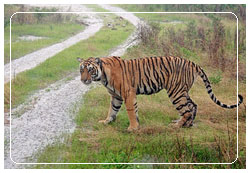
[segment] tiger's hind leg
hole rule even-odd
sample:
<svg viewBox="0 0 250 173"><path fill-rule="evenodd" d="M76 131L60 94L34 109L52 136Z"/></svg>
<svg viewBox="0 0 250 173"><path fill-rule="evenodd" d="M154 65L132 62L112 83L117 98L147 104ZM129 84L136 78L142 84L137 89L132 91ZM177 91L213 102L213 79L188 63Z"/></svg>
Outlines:
<svg viewBox="0 0 250 173"><path fill-rule="evenodd" d="M179 94L178 93L176 97L170 98L172 102L176 108L176 109L179 113L181 117L179 120L175 121L177 127L189 127L193 126L193 121L195 118L197 110L197 105L192 101L187 92L182 92L184 93Z"/></svg>
<svg viewBox="0 0 250 173"><path fill-rule="evenodd" d="M107 118L105 120L101 120L98 122L102 123L107 124L111 122L116 120L117 114L119 111L123 102L124 101L113 96L111 96L111 101L109 110Z"/></svg>

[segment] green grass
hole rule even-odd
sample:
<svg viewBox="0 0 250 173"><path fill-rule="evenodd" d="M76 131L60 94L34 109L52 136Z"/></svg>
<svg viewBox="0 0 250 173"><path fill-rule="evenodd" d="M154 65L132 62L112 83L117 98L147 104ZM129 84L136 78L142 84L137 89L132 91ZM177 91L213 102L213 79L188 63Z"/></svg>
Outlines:
<svg viewBox="0 0 250 173"><path fill-rule="evenodd" d="M20 25L16 24L12 24L11 39L12 39L11 46L11 56L12 60L15 59L42 48L53 44L62 41L67 38L74 35L83 30L84 30L84 26L77 24L68 23L56 24L50 23L52 24L26 24ZM5 43L4 48L4 62L8 64L10 57L10 28L9 26L5 28L4 33L5 40L4 43ZM38 40L30 41L26 41L19 39L19 37L29 35L41 37L46 37L46 38Z"/></svg>
<svg viewBox="0 0 250 173"><path fill-rule="evenodd" d="M78 127L73 134L67 138L66 142L48 146L43 152L38 154L38 162L48 162L87 163L91 162L108 163L117 163L121 162L132 163L150 163L154 162L179 163L191 162L198 163L216 163L231 162L235 160L236 156L236 110L226 110L215 105L209 97L202 81L199 79L190 91L190 96L198 106L198 111L194 126L190 128L173 129L171 125L171 121L179 118L178 113L170 101L165 91L149 96L138 95L137 98L139 108L140 128L137 132L129 133L127 131L129 124L127 113L124 104L121 108L116 121L108 125L99 124L98 121L106 118L108 112L110 101L110 96L104 87L100 87L90 90L84 97L82 101L82 106L75 120ZM201 168L205 169L212 168L237 168L239 169L246 168L246 122L246 113L244 105L241 105L239 109L239 157L235 164L229 165L224 164L218 165L199 165L195 164L187 165L144 165L136 165L132 164L128 165L56 165L37 165L36 168L135 168L139 169L148 168ZM180 55L195 62L204 68L208 76L212 76L213 90L218 99L227 104L235 104L236 96L236 81L226 72L232 70L227 68L225 73L218 72L218 69L207 65L208 57L204 52L192 50L182 47L178 47ZM123 58L134 58L158 55L164 55L158 48L150 47L140 44L129 49ZM145 20L157 20L161 22L161 32L166 27L170 26L168 22L163 23L159 20L165 20L159 15L148 15L150 19ZM245 92L246 88L244 81L239 81L239 92L246 98ZM190 16L189 21L195 20L197 22L199 17L195 16ZM174 26L180 27L187 26L185 22ZM206 21L212 22L209 18L203 16ZM141 17L147 16L144 13Z"/></svg>
<svg viewBox="0 0 250 173"><path fill-rule="evenodd" d="M75 57L80 57L87 58L91 56L103 56L107 55L109 50L122 43L132 32L134 28L131 24L127 24L126 27L122 27L120 23L120 25L116 26L117 30L112 30L105 26L98 32L93 36L87 40L82 41L64 50L32 69L18 74L12 82L12 89L11 87L12 95L12 108L24 102L26 98L36 90L44 88L50 84L60 79L64 78L67 74L78 71L77 68L79 64ZM114 22L126 23L126 21L119 21L113 14L112 16ZM8 99L6 99L5 104L5 108L7 109L9 105ZM9 90L9 82L5 86L5 90ZM4 93L8 93L7 91ZM5 96L8 97L8 95Z"/></svg>
<svg viewBox="0 0 250 173"><path fill-rule="evenodd" d="M182 162L209 163L231 162L235 160L236 156L236 138L235 123L227 118L228 114L232 116L237 112L234 110L230 111L226 111L217 107L213 107L213 103L209 102L209 98L206 92L204 92L204 97L194 97L199 104L199 110L205 110L198 113L195 126L191 128L186 128L175 130L171 128L171 121L179 118L178 114L170 102L165 91L151 96L137 96L139 106L140 130L134 133L128 133L126 130L129 124L126 110L124 104L118 114L117 120L109 125L98 124L98 120L105 119L108 112L110 97L108 93L104 87L99 87L89 91L83 98L83 104L76 118L77 130L68 138L65 143L59 143L47 147L46 150L39 154L38 162L65 163L155 163L159 162L166 163L178 163ZM36 168L241 168L245 167L245 153L244 148L240 147L240 156L239 161L232 165L134 165L67 165L37 165ZM207 113L205 107L208 103L212 105ZM204 87L196 86L195 90L205 90ZM212 115L208 113L212 108L215 112ZM203 101L206 94L207 98Z"/></svg>

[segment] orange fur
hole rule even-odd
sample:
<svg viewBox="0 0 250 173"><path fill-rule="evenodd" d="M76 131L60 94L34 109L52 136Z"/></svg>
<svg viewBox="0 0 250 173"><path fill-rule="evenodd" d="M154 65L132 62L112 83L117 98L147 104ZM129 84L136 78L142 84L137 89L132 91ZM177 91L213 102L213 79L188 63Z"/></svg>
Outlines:
<svg viewBox="0 0 250 173"><path fill-rule="evenodd" d="M218 105L224 108L233 108L242 103L242 96L239 95L240 100L238 105L226 105L217 100L213 92L209 81L202 68L190 61L177 57L155 57L125 60L118 57L112 56L113 57L97 58L90 58L86 60L77 59L81 62L80 65L81 79L85 84L89 84L93 81L101 81L102 83L107 89L111 96L111 103L108 115L106 119L99 122L107 124L115 120L122 103L124 102L127 110L130 123L128 130L130 131L139 129L138 109L136 99L136 95L141 94L149 95L158 92L163 89L166 89L171 101L175 106L181 116L180 120L178 120L176 126L179 127L189 127L193 125L193 121L195 118L197 109L197 105L192 101L188 94L188 92L192 86L197 75L199 75L203 80L211 99Z"/></svg>

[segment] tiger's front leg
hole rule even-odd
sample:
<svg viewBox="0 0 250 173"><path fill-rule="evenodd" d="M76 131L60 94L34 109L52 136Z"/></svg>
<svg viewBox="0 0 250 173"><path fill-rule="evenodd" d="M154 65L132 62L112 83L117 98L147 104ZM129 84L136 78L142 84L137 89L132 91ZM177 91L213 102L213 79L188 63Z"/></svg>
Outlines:
<svg viewBox="0 0 250 173"><path fill-rule="evenodd" d="M113 96L111 96L111 102L107 118L105 120L101 120L98 122L102 123L107 124L111 122L116 120L117 113L118 113L120 109L123 102L123 100L116 98Z"/></svg>
<svg viewBox="0 0 250 173"><path fill-rule="evenodd" d="M134 131L139 129L139 126L138 111L136 99L136 95L133 91L132 93L130 92L128 96L125 100L126 109L127 111L130 123L129 128L128 126L128 131Z"/></svg>

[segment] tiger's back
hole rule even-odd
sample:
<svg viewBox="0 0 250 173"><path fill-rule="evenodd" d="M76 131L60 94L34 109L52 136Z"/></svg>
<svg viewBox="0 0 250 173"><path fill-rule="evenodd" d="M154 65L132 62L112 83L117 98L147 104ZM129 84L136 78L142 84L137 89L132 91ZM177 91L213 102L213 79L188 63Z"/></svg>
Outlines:
<svg viewBox="0 0 250 173"><path fill-rule="evenodd" d="M188 60L177 57L156 57L144 58L136 59L124 60L118 57L109 57L107 58L101 58L105 66L111 71L109 72L110 78L110 83L113 88L112 89L119 91L120 95L127 90L132 88L135 89L136 94L144 94L149 95L158 92L163 89L166 89L171 96L174 92L180 88L190 89L194 81L197 74L198 66L190 61ZM103 82L104 86L108 83ZM119 83L119 85L115 85L115 83Z"/></svg>

